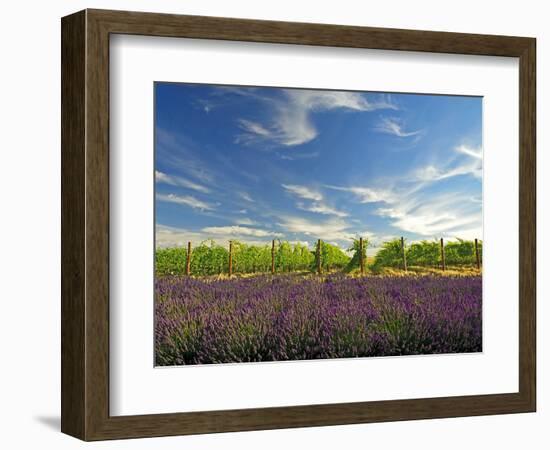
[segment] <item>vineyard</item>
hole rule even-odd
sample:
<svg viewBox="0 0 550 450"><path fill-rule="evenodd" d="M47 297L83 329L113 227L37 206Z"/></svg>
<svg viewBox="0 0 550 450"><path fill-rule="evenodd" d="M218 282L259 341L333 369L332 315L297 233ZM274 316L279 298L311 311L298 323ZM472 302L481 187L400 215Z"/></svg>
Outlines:
<svg viewBox="0 0 550 450"><path fill-rule="evenodd" d="M195 247L156 249L155 310L155 362L163 366L177 365L402 355L475 352L481 351L481 325L482 279L479 271L482 255L481 242L460 240L446 243L442 240L408 243L402 238L383 243L376 253L369 257L369 240L359 238L345 251L334 245L318 240L309 246L274 240L270 245L250 245L234 241L225 247L213 241L204 242ZM419 268L436 268L421 272Z"/></svg>
<svg viewBox="0 0 550 450"><path fill-rule="evenodd" d="M482 241L457 240L444 243L440 240L415 242L409 245L402 239L391 240L383 243L374 257L367 258L369 243L368 239L355 239L347 252L334 245L318 240L311 247L298 243L293 244L286 241L274 241L269 245L250 245L233 240L226 248L212 240L203 242L191 250L188 256L191 245L187 247L158 248L155 254L155 271L157 276L178 275L210 276L223 274L286 273L297 272L328 273L337 271L347 273L358 272L380 273L385 268L410 269L416 267L433 267L437 268L475 266L479 268L482 260Z"/></svg>

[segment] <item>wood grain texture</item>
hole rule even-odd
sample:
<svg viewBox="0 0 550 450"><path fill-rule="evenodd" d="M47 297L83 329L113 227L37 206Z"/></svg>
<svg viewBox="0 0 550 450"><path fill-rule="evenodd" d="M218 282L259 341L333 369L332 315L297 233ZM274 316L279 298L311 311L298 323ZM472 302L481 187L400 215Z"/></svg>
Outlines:
<svg viewBox="0 0 550 450"><path fill-rule="evenodd" d="M86 347L86 423L85 439L90 439L99 428L108 420L109 358L109 164L109 33L102 29L102 22L95 19L87 12L86 43L86 156L85 161L86 193L85 197L86 213L86 279L85 283L86 295L86 327L85 331Z"/></svg>
<svg viewBox="0 0 550 450"><path fill-rule="evenodd" d="M85 247L84 243L85 225L84 188L85 148L85 12L80 12L62 19L62 76L61 107L62 121L61 137L62 147L61 172L61 190L62 194L61 215L62 244L61 253L61 276L62 305L61 342L62 364L61 370L62 402L61 428L63 432L80 437L84 435L85 388L84 383L86 371L84 358L85 348L84 332L85 324L84 304L85 300Z"/></svg>
<svg viewBox="0 0 550 450"><path fill-rule="evenodd" d="M520 372L519 376L520 392L531 406L532 410L536 410L536 42L533 38L526 47L520 58L519 153L519 269L519 366Z"/></svg>
<svg viewBox="0 0 550 450"><path fill-rule="evenodd" d="M225 40L323 46L430 52L467 54L473 55L520 56L530 38L457 33L365 27L239 19L120 11L88 10L88 17L101 21L112 33Z"/></svg>
<svg viewBox="0 0 550 450"><path fill-rule="evenodd" d="M111 439L344 424L524 412L534 411L536 406L535 253L536 236L535 221L535 39L528 38L263 21L114 11L87 10L64 18L62 22L62 405L62 431L85 440ZM520 63L520 193L519 380L519 392L487 395L252 409L114 417L109 416L109 37L112 33L343 47L519 57Z"/></svg>

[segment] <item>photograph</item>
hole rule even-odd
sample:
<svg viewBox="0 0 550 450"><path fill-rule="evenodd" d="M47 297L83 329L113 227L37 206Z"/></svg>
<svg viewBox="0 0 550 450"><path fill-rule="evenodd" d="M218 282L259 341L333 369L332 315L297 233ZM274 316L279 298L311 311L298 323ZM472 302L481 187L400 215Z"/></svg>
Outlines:
<svg viewBox="0 0 550 450"><path fill-rule="evenodd" d="M415 93L366 92L293 88L154 82L155 283L155 366L164 366L482 352L482 97Z"/></svg>

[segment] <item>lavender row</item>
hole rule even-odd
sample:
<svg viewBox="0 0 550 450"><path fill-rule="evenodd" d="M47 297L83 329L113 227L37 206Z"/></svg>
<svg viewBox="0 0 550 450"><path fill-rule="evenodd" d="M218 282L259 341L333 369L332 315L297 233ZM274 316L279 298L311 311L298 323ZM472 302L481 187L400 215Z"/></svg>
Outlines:
<svg viewBox="0 0 550 450"><path fill-rule="evenodd" d="M481 277L380 277L354 278L336 276L320 279L315 277L285 276L266 276L245 279L208 281L190 278L166 277L156 281L156 303L155 356L157 365L175 365L294 360L447 353L480 352L482 347L482 288Z"/></svg>

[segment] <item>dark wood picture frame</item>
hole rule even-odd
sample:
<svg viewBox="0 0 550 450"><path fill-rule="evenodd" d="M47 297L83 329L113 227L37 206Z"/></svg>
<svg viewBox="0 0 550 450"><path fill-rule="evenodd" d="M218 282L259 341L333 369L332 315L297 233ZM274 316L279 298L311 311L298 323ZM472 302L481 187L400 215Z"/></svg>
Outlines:
<svg viewBox="0 0 550 450"><path fill-rule="evenodd" d="M391 421L526 412L536 410L536 181L535 66L536 40L532 38L281 22L99 10L87 10L62 18L62 348L62 405L61 427L63 432L84 440L130 438ZM235 410L127 416L109 416L109 38L110 34L125 34L358 48L515 57L519 58L519 161L520 169L519 200L519 391L515 393L298 406Z"/></svg>

